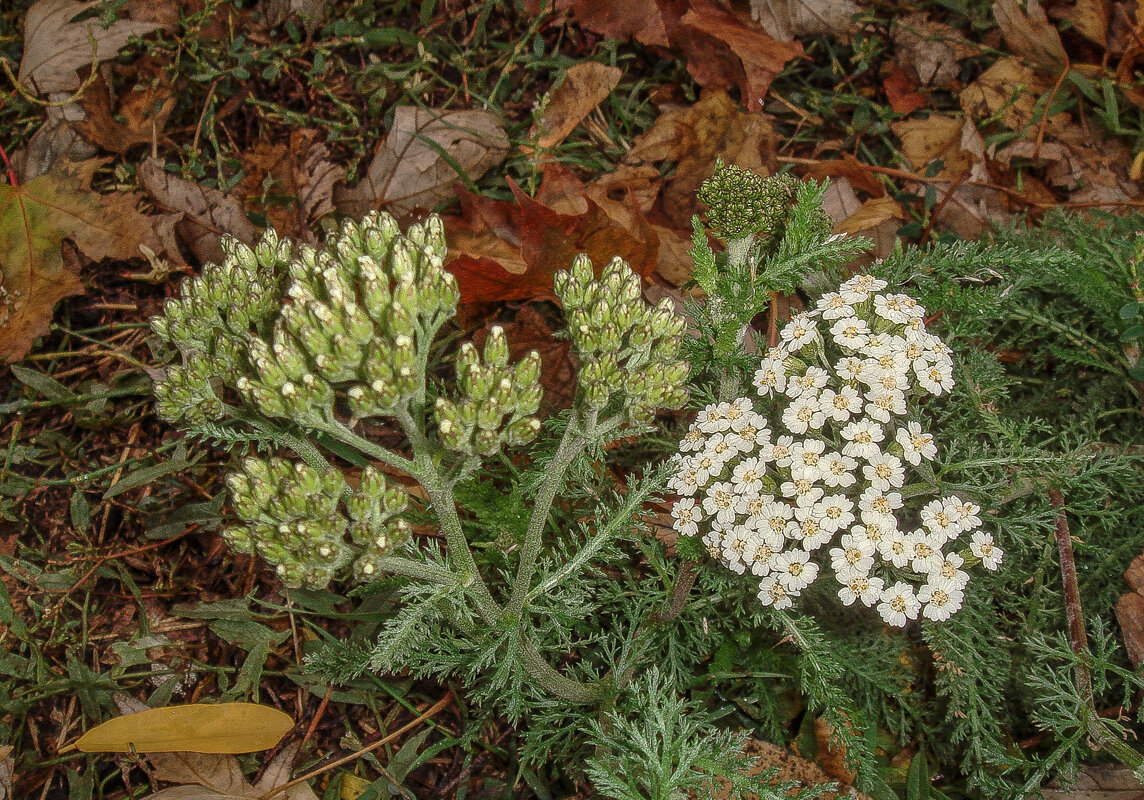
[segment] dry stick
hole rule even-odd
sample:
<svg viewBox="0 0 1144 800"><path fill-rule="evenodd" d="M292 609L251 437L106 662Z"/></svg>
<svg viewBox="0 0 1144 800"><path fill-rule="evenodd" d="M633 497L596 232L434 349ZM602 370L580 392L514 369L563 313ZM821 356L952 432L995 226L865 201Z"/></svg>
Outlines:
<svg viewBox="0 0 1144 800"><path fill-rule="evenodd" d="M1077 690L1086 705L1085 729L1097 749L1105 749L1117 760L1134 770L1138 770L1144 762L1144 756L1114 735L1103 723L1095 705L1090 668L1085 660L1088 647L1073 550L1064 499L1059 490L1052 488L1049 492L1049 502L1056 511L1055 536L1060 558L1069 635L1072 650L1077 656L1075 671Z"/></svg>
<svg viewBox="0 0 1144 800"><path fill-rule="evenodd" d="M273 788L255 800L269 800L273 797L296 785L300 784L375 750L398 737L435 714L446 706L453 698L453 693L451 689L440 700L415 719L395 731L391 734L348 755L315 769L284 784Z"/></svg>

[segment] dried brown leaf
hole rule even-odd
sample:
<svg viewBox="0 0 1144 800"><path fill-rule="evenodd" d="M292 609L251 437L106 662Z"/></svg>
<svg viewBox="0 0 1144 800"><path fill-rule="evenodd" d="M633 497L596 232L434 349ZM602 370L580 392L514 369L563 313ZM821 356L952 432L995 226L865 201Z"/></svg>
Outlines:
<svg viewBox="0 0 1144 800"><path fill-rule="evenodd" d="M508 153L509 143L499 118L490 112L473 110L439 112L410 106L396 108L393 126L378 147L365 175L356 187L335 192L334 201L338 208L351 214L362 215L372 209L385 208L398 216L419 206L429 208L456 196L453 186L462 179L442 153L447 154L470 180L476 180L488 170L502 162Z"/></svg>
<svg viewBox="0 0 1144 800"><path fill-rule="evenodd" d="M1058 31L1049 21L1038 0L1025 0L1024 5L1018 0L995 0L993 7L994 15L1005 39L1016 55L1030 61L1041 69L1054 74L1059 73L1067 62L1067 57Z"/></svg>
<svg viewBox="0 0 1144 800"><path fill-rule="evenodd" d="M770 36L779 41L788 42L804 36L845 34L857 28L853 17L862 9L850 0L750 0L752 19L759 23Z"/></svg>
<svg viewBox="0 0 1144 800"><path fill-rule="evenodd" d="M543 150L554 147L566 138L584 118L606 98L619 82L622 72L619 68L594 62L582 62L574 65L566 71L563 82L550 92L542 119L530 132L530 137L538 136L537 146Z"/></svg>
<svg viewBox="0 0 1144 800"><path fill-rule="evenodd" d="M581 26L613 39L625 40L633 38L646 45L666 47L670 44L667 31L667 23L658 3L653 0L626 0L620 3L613 0L556 0L556 10L571 10L573 16Z"/></svg>
<svg viewBox="0 0 1144 800"><path fill-rule="evenodd" d="M105 150L121 154L134 146L158 141L162 136L165 125L175 106L174 90L163 69L157 65L151 64L139 68L136 82L120 93L118 100L113 102L111 91L101 76L85 91L82 101L85 117L75 123L74 127L87 139Z"/></svg>
<svg viewBox="0 0 1144 800"><path fill-rule="evenodd" d="M1111 764L1087 765L1078 772L1076 781L1065 790L1061 789L1059 780L1052 781L1041 791L1045 800L1138 800L1142 791L1141 784L1130 769Z"/></svg>
<svg viewBox="0 0 1144 800"><path fill-rule="evenodd" d="M329 159L329 148L319 140L320 132L314 129L299 129L291 132L287 143L258 142L241 156L245 175L236 192L246 197L248 202L260 200L264 193L275 198L275 202L267 202L265 210L270 223L280 234L313 243L316 239L314 230L319 219L333 210L333 195L335 183L342 177L344 170Z"/></svg>
<svg viewBox="0 0 1144 800"><path fill-rule="evenodd" d="M948 89L956 85L961 68L958 62L977 53L979 49L971 44L957 28L931 20L923 11L902 17L895 22L891 33L894 44L894 52L898 65L922 85Z"/></svg>
<svg viewBox="0 0 1144 800"><path fill-rule="evenodd" d="M44 94L73 91L82 84L76 70L93 65L93 40L95 45L94 59L96 63L113 58L132 36L141 36L160 27L157 23L141 20L118 19L105 29L96 16L73 22L76 16L102 5L98 1L80 2L73 0L39 0L28 10L25 18L24 49L18 79L28 90Z"/></svg>
<svg viewBox="0 0 1144 800"><path fill-rule="evenodd" d="M46 331L56 301L83 291L75 266L65 266L62 243L69 239L81 253L91 260L138 258L140 243L155 242L148 219L135 210L140 196L132 193L101 195L90 190L92 176L103 160L93 160L77 163L63 161L48 173L19 186L0 185L0 362L24 357L34 340Z"/></svg>
<svg viewBox="0 0 1144 800"><path fill-rule="evenodd" d="M202 263L222 261L220 242L221 235L228 234L247 244L253 244L257 236L257 228L249 221L241 204L235 199L218 190L189 181L167 172L161 160L150 158L138 167L138 177L141 185L159 207L166 211L181 213L182 218L177 227L179 235Z"/></svg>

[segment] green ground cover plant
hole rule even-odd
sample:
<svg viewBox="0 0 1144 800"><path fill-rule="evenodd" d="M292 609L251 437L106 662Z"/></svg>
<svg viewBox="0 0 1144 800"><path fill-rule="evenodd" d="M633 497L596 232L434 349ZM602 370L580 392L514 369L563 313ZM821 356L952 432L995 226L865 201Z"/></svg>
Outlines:
<svg viewBox="0 0 1144 800"><path fill-rule="evenodd" d="M707 774L733 780L735 792L782 793L739 772L751 763L736 753L746 732L785 743L791 694L807 716L825 719L863 791L886 798L903 779L878 755L914 742L914 776L959 769L967 792L1019 798L1096 748L1137 769L1142 759L1125 740L1123 723L1096 713L1142 686L1104 625L1121 568L1142 546L1140 453L1100 440L1125 403L1140 404L1131 352L1120 341L1135 279L1132 244L1094 265L1093 242L1111 247L1111 218L1085 238L1067 218L990 243L904 248L839 285L844 265L868 243L834 235L820 205L825 187L719 165L701 192L718 251L695 219L695 280L705 299L688 303L686 319L667 300L652 308L641 299L640 279L618 258L605 266L580 257L555 279L580 367L573 407L541 423L537 355L510 364L504 332L494 327L482 351L438 337L459 298L436 218L403 232L385 214L346 224L323 248L297 247L268 234L254 249L231 242L225 261L187 283L152 326L179 354L155 388L161 415L202 438L228 444L241 456L227 480L238 523L223 533L230 545L270 560L287 585L321 590L340 576L394 605L382 625L316 649L306 666L338 684L371 672L457 680L468 700L521 726L521 763L545 782L589 777L605 797L670 799ZM1045 417L1017 401L1021 378L1002 369L997 349L1018 347L1031 364L1049 352L1086 415ZM626 482L618 485L608 445L643 434L656 440L655 411L683 406L687 379L700 411L674 458L623 458ZM829 288L767 341L749 325L774 296L808 283ZM1052 534L1063 526L1106 565L1072 588L1058 577L1077 570ZM678 538L672 552L647 535L641 513L669 492ZM681 714L705 719L716 696L737 706L748 725L667 723ZM404 438L385 447L363 434L385 417L395 420ZM1015 743L1038 728L1050 733L1044 753L1025 755ZM413 478L425 493L417 503L382 468ZM1090 386L1068 371L1083 366L1102 373ZM1021 319L1038 323L1036 344L1022 339ZM441 537L411 537L425 523Z"/></svg>

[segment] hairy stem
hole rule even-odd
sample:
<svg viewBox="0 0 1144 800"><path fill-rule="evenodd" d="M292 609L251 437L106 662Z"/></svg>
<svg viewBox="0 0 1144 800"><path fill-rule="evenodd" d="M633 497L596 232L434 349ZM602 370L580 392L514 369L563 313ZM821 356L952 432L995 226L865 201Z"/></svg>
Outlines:
<svg viewBox="0 0 1144 800"><path fill-rule="evenodd" d="M1071 537L1064 500L1060 490L1052 489L1049 493L1050 504L1056 511L1055 537L1060 557L1064 595L1070 642L1074 653L1078 656L1075 668L1075 678L1078 693L1085 702L1085 729L1096 748L1106 750L1118 760L1135 771L1144 764L1144 756L1112 733L1105 725L1095 705L1091 672L1087 664L1088 646Z"/></svg>
<svg viewBox="0 0 1144 800"><path fill-rule="evenodd" d="M593 412L583 429L574 421L568 426L538 491L525 535L512 593L506 611L512 617L517 617L522 613L542 544L542 536L556 493L563 484L566 471L573 461L584 449L588 442L587 436L595 426L595 412Z"/></svg>
<svg viewBox="0 0 1144 800"><path fill-rule="evenodd" d="M597 702L604 696L606 689L603 681L586 684L564 676L547 663L529 639L518 629L517 634L521 661L526 671L538 684L557 697L572 703L585 704Z"/></svg>

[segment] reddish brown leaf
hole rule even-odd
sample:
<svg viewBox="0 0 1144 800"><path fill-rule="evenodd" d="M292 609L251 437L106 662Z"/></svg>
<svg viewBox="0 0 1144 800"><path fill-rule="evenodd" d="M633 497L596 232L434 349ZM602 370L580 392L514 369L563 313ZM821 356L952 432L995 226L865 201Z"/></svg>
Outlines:
<svg viewBox="0 0 1144 800"><path fill-rule="evenodd" d="M584 27L602 34L609 38L624 40L633 38L646 45L669 46L667 24L656 0L626 0L620 3L613 0L557 0L556 7L561 10L570 9L575 19Z"/></svg>
<svg viewBox="0 0 1144 800"><path fill-rule="evenodd" d="M82 102L87 118L75 123L75 128L88 140L110 152L123 153L135 145L151 143L162 138L165 125L175 106L173 87L160 66L144 59L140 65L134 65L137 78L134 85L121 92L117 102L113 102L110 91L101 74L84 94Z"/></svg>
<svg viewBox="0 0 1144 800"><path fill-rule="evenodd" d="M464 216L446 218L451 256L448 266L460 283L462 303L515 301L554 297L552 287L555 272L569 267L576 254L587 253L599 267L618 254L630 263L634 270L646 276L654 269L658 245L656 234L640 213L634 215L629 227L622 226L589 198L584 198L585 210L581 213L562 213L530 197L509 179L516 204L479 198L458 188Z"/></svg>
<svg viewBox="0 0 1144 800"><path fill-rule="evenodd" d="M690 9L683 15L680 26L672 32L673 44L682 50L687 57L688 72L702 85L724 88L733 85L739 86L742 105L749 111L761 111L770 84L787 62L802 55L803 47L799 42L780 42L770 37L758 26L745 21L712 0L692 0ZM738 61L737 69L729 69L728 65Z"/></svg>
<svg viewBox="0 0 1144 800"><path fill-rule="evenodd" d="M896 68L885 78L883 85L892 110L896 113L906 115L926 106L928 102L926 96L916 91L916 87L902 68Z"/></svg>

